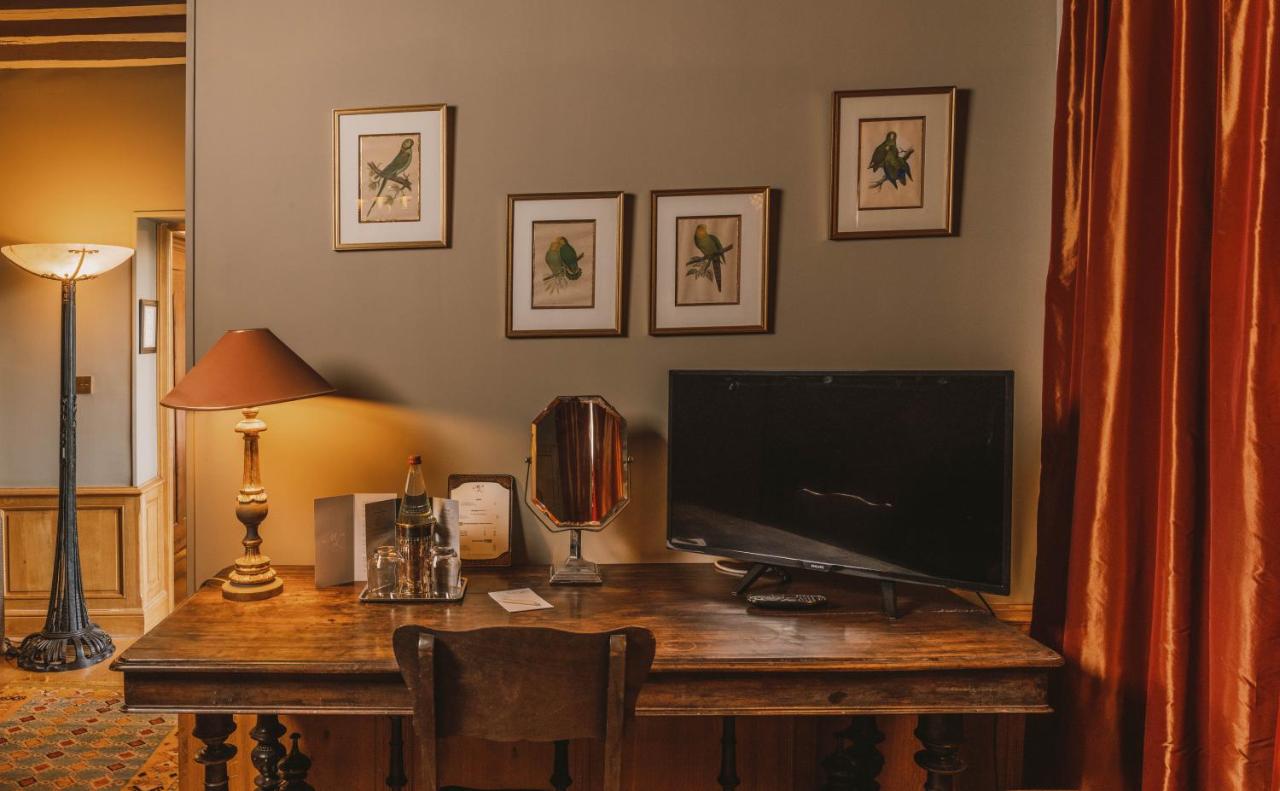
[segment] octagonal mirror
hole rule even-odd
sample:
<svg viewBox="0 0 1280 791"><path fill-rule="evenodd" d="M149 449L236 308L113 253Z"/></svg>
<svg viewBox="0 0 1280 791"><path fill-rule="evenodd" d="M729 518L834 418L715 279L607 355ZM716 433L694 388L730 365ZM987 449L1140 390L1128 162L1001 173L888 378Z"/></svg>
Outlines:
<svg viewBox="0 0 1280 791"><path fill-rule="evenodd" d="M533 421L531 427L531 485L528 494L530 505L548 528L554 531L572 530L570 556L566 563L553 569L552 582L600 582L595 565L581 559L580 530L603 530L629 502L629 486L626 420L601 396L561 396L553 400ZM576 574L584 579L571 579Z"/></svg>

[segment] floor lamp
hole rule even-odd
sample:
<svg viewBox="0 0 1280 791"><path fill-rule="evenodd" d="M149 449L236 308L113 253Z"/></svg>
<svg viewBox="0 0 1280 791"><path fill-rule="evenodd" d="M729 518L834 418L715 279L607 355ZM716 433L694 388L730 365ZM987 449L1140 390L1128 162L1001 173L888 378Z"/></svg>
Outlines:
<svg viewBox="0 0 1280 791"><path fill-rule="evenodd" d="M110 635L89 620L83 588L79 551L76 496L76 309L75 302L77 282L99 276L130 259L134 250L125 247L71 243L58 244L21 244L0 248L0 253L19 267L38 276L59 281L61 285L61 362L60 451L58 515L54 561L48 609L44 629L24 639L18 651L18 664L22 669L45 672L72 670L97 664L115 653Z"/></svg>

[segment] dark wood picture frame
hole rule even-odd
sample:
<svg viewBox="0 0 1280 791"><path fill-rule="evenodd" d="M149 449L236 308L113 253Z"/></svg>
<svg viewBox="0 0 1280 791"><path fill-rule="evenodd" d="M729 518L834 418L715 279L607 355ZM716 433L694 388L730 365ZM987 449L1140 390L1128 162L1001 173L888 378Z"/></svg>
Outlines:
<svg viewBox="0 0 1280 791"><path fill-rule="evenodd" d="M153 354L157 352L159 333L159 300L139 299L138 304L138 354ZM153 310L153 334L151 345L147 345L145 336L146 314L148 309Z"/></svg>
<svg viewBox="0 0 1280 791"><path fill-rule="evenodd" d="M450 474L447 483L449 496L452 500L454 490L467 483L474 482L495 483L508 490L508 532L507 551L495 558L479 560L462 558L462 567L511 567L513 562L513 538L510 534L515 525L517 504L516 499L515 476L507 474Z"/></svg>
<svg viewBox="0 0 1280 791"><path fill-rule="evenodd" d="M957 139L956 120L958 111L956 86L932 86L912 88L834 91L832 101L829 222L829 240L945 236L951 236L956 234L955 216L956 204L954 192L958 153L956 146ZM840 230L841 183L840 179L841 149L840 143L842 122L841 113L842 99L893 96L917 96L922 95L949 95L949 106L945 136L948 152L945 167L944 214L943 227L863 230ZM925 178L922 170L920 178ZM856 193L851 198L856 200Z"/></svg>
<svg viewBox="0 0 1280 791"><path fill-rule="evenodd" d="M772 331L771 316L773 307L771 291L774 265L773 237L774 207L776 200L775 190L769 186L751 186L746 187L652 190L650 196L649 335L664 336L767 333ZM756 324L658 327L657 295L659 260L658 242L659 202L664 198L686 196L711 196L736 194L760 194L762 202L761 232L760 319ZM689 305L684 307L692 309L710 307L707 305ZM739 250L739 262L743 256Z"/></svg>

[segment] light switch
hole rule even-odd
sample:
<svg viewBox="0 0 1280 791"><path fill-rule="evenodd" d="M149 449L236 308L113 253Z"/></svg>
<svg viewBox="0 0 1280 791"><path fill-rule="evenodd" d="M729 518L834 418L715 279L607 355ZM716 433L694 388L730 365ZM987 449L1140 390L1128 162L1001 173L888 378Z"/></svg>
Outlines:
<svg viewBox="0 0 1280 791"><path fill-rule="evenodd" d="M88 395L93 393L93 376L76 376L75 381L75 391L77 395Z"/></svg>

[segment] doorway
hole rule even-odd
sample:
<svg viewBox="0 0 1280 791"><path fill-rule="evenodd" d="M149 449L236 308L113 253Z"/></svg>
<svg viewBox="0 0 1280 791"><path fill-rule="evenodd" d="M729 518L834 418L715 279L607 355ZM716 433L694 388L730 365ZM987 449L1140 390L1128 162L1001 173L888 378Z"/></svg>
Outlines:
<svg viewBox="0 0 1280 791"><path fill-rule="evenodd" d="M157 224L157 292L159 296L157 398L162 397L184 376L189 366L190 340L188 315L189 279L185 225L179 221ZM164 485L165 509L170 531L172 582L172 606L179 604L194 592L189 559L192 554L189 502L190 431L191 413L161 408L159 413L160 465Z"/></svg>

